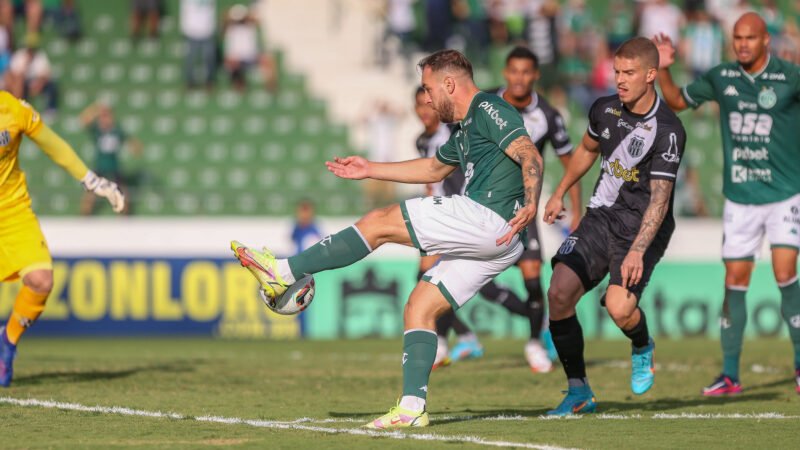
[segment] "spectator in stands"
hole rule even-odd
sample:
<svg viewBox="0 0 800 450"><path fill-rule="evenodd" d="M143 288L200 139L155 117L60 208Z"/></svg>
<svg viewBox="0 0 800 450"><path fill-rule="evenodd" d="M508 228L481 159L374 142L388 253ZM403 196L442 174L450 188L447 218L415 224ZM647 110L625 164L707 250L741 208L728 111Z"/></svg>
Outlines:
<svg viewBox="0 0 800 450"><path fill-rule="evenodd" d="M386 32L384 38L383 47L381 50L381 66L386 67L389 62L389 54L387 46L392 39L396 40L402 54L406 60L403 65L410 65L410 56L412 41L412 34L416 26L416 20L414 15L413 6L414 0L388 0L386 7Z"/></svg>
<svg viewBox="0 0 800 450"><path fill-rule="evenodd" d="M128 137L119 124L116 122L112 108L104 102L97 102L90 105L81 112L79 117L81 124L90 134L95 150L93 171L100 176L116 182L123 194L129 198L124 178L121 171L119 157L126 145L132 154L137 156L141 154L142 145L137 139ZM80 211L81 215L91 215L94 211L96 195L89 191L85 191L81 201ZM125 205L122 214L130 214L130 199Z"/></svg>
<svg viewBox="0 0 800 450"><path fill-rule="evenodd" d="M452 14L450 0L425 0L425 16L427 21L425 45L424 46L426 51L435 51L443 49L447 47L447 43L452 34Z"/></svg>
<svg viewBox="0 0 800 450"><path fill-rule="evenodd" d="M13 39L14 34L15 19L19 17L25 18L26 26L26 33L38 34L39 32L43 13L43 8L40 0L0 0L0 24L7 32L11 39L11 49L15 48Z"/></svg>
<svg viewBox="0 0 800 450"><path fill-rule="evenodd" d="M257 66L260 71L267 89L274 92L277 88L277 72L274 61L271 57L260 50L259 41L259 31L257 22L246 5L237 4L231 7L225 17L224 32L224 65L231 78L233 85L237 90L242 91L246 88L247 71L250 67Z"/></svg>
<svg viewBox="0 0 800 450"><path fill-rule="evenodd" d="M466 51L470 60L484 66L488 61L486 48L489 44L488 17L485 0L453 0L453 11L456 18L462 22L462 31L466 45Z"/></svg>
<svg viewBox="0 0 800 450"><path fill-rule="evenodd" d="M667 35L671 38L673 42L679 42L680 36L680 31L685 24L685 18L681 9L667 0L645 0L640 8L639 25L639 35L650 38L662 33Z"/></svg>
<svg viewBox="0 0 800 450"><path fill-rule="evenodd" d="M633 9L627 0L613 0L609 6L609 11L605 22L606 38L610 47L612 53L625 41L633 37L634 25L635 18L633 13Z"/></svg>
<svg viewBox="0 0 800 450"><path fill-rule="evenodd" d="M680 51L693 79L699 78L703 74L721 62L724 42L722 29L712 18L704 8L700 8L690 13L688 24L684 31L684 37L680 45Z"/></svg>
<svg viewBox="0 0 800 450"><path fill-rule="evenodd" d="M527 32L526 40L530 48L539 59L539 71L541 75L537 83L538 88L548 92L557 80L557 67L559 55L558 49L557 17L559 13L559 6L556 0L532 0L527 3Z"/></svg>
<svg viewBox="0 0 800 450"><path fill-rule="evenodd" d="M12 53L12 37L8 28L4 25L0 24L0 80L4 80L4 76L9 67Z"/></svg>
<svg viewBox="0 0 800 450"><path fill-rule="evenodd" d="M399 119L404 114L401 110L394 108L385 100L376 100L364 121L368 137L367 144L368 159L377 162L394 162L396 157L395 138ZM367 178L364 185L367 209L371 209L395 201L395 183Z"/></svg>
<svg viewBox="0 0 800 450"><path fill-rule="evenodd" d="M9 69L6 73L5 78L6 89L17 97L32 100L42 95L45 103L45 115L51 116L55 114L58 106L58 91L56 82L52 78L51 67L49 59L45 51L39 47L39 38L37 33L28 33L25 39L25 47L15 51L11 59Z"/></svg>
<svg viewBox="0 0 800 450"><path fill-rule="evenodd" d="M292 240L295 245L295 254L299 253L305 250L321 240L323 235L316 223L315 218L315 205L310 199L303 199L297 203L295 214L295 221L291 236Z"/></svg>
<svg viewBox="0 0 800 450"><path fill-rule="evenodd" d="M216 0L180 0L180 27L186 41L185 70L185 80L188 88L194 88L200 86L210 89L213 87L216 64L216 27L217 17Z"/></svg>
<svg viewBox="0 0 800 450"><path fill-rule="evenodd" d="M146 23L147 31L147 35L152 38L157 38L159 34L160 19L164 10L163 0L131 0L132 13L131 16L131 35L134 40L138 40Z"/></svg>
<svg viewBox="0 0 800 450"><path fill-rule="evenodd" d="M74 0L45 0L45 16L51 20L57 32L63 37L73 42L79 40L82 34L82 30L79 12Z"/></svg>

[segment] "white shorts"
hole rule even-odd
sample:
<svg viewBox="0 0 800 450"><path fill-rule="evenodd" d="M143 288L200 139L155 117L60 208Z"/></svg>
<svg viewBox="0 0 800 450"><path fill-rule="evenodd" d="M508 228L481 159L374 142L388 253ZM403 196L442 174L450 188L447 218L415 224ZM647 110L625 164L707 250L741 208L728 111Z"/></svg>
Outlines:
<svg viewBox="0 0 800 450"><path fill-rule="evenodd" d="M771 247L783 247L800 248L800 193L783 201L761 205L739 204L726 199L723 214L723 237L722 256L724 260L751 259L757 257L765 234Z"/></svg>
<svg viewBox="0 0 800 450"><path fill-rule="evenodd" d="M524 248L517 234L509 245L496 245L496 240L512 229L505 220L493 211L464 196L455 195L450 197L429 197L410 199L400 204L405 221L415 247L424 255L441 255L439 261L422 278L437 286L454 310L460 308L480 290L483 286L518 260Z"/></svg>

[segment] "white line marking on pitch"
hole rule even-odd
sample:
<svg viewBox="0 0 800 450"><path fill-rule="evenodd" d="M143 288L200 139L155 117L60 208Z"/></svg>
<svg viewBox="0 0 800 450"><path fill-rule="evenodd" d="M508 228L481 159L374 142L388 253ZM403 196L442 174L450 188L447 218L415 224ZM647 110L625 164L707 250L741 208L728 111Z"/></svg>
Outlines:
<svg viewBox="0 0 800 450"><path fill-rule="evenodd" d="M298 422L282 422L262 420L251 420L233 417L203 416L197 417L168 412L141 410L116 406L111 407L95 406L90 406L74 403L57 402L50 400L26 399L19 399L11 397L0 397L0 402L25 407L38 407L63 410L77 411L132 416L173 419L234 425L244 425L263 428L286 429L308 431L332 434L347 434L374 437L383 437L395 439L404 439L430 441L467 443L495 447L512 447L542 450L567 450L562 447L526 443L486 440L480 437L459 435L450 436L427 433L423 434L414 434L397 431L376 431L365 429L356 429L346 428L342 429L303 425ZM297 419L302 422L308 418Z"/></svg>

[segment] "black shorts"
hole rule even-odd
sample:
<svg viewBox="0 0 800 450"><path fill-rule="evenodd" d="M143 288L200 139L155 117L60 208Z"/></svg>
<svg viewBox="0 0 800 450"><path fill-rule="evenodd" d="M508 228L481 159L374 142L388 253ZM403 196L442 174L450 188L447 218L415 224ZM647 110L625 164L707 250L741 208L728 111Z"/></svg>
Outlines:
<svg viewBox="0 0 800 450"><path fill-rule="evenodd" d="M537 223L535 217L527 227L527 246L520 257L519 261L530 260L542 261L542 252L541 241L539 236Z"/></svg>
<svg viewBox="0 0 800 450"><path fill-rule="evenodd" d="M632 244L632 239L622 238L611 230L612 224L608 214L593 208L588 208L587 213L576 230L565 240L552 260L553 268L558 263L563 263L577 274L587 292L596 286L610 273L609 285L622 286L621 265ZM660 230L643 257L643 273L640 282L636 285L629 287L628 291L640 298L649 281L655 266L664 254L671 234L671 227Z"/></svg>

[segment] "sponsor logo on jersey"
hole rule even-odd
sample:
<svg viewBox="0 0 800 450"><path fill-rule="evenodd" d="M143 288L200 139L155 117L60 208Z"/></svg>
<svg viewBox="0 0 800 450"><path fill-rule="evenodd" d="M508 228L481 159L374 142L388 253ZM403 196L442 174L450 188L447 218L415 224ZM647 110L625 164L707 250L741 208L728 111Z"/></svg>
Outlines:
<svg viewBox="0 0 800 450"><path fill-rule="evenodd" d="M470 117L465 121L463 122L462 126L465 127L469 125L470 125L474 118Z"/></svg>
<svg viewBox="0 0 800 450"><path fill-rule="evenodd" d="M563 255L570 254L573 250L578 238L577 236L569 236L561 245L558 251L559 254L565 254Z"/></svg>
<svg viewBox="0 0 800 450"><path fill-rule="evenodd" d="M634 127L624 120L623 119L619 119L617 123L617 127L619 128L623 128L629 131L633 131Z"/></svg>
<svg viewBox="0 0 800 450"><path fill-rule="evenodd" d="M762 147L759 149L752 149L745 147L734 147L732 153L732 157L733 161L764 161L769 160L769 153L766 147Z"/></svg>
<svg viewBox="0 0 800 450"><path fill-rule="evenodd" d="M731 181L735 184L749 182L760 182L771 183L772 181L771 169L763 168L750 168L738 165L733 165L731 168Z"/></svg>
<svg viewBox="0 0 800 450"><path fill-rule="evenodd" d="M766 73L762 74L761 78L765 80L781 81L785 81L786 77L784 73Z"/></svg>
<svg viewBox="0 0 800 450"><path fill-rule="evenodd" d="M8 130L3 130L0 134L0 146L6 146L10 143L11 139L10 134Z"/></svg>
<svg viewBox="0 0 800 450"><path fill-rule="evenodd" d="M627 151L630 156L634 158L637 158L642 155L644 149L645 141L642 137L637 135L633 135L630 140L627 147Z"/></svg>
<svg viewBox="0 0 800 450"><path fill-rule="evenodd" d="M730 69L722 69L720 73L720 76L728 78L737 78L741 76L741 74L738 70Z"/></svg>
<svg viewBox="0 0 800 450"><path fill-rule="evenodd" d="M613 116L621 117L621 110L619 109L614 108L610 107L607 107L604 112L608 114L615 115Z"/></svg>
<svg viewBox="0 0 800 450"><path fill-rule="evenodd" d="M757 100L758 105L765 109L771 109L777 102L777 96L772 87L765 87L759 92Z"/></svg>
<svg viewBox="0 0 800 450"><path fill-rule="evenodd" d="M494 120L496 125L502 130L508 125L508 122L500 117L499 109L497 108L491 103L487 101L479 103L480 108L485 110L491 119Z"/></svg>
<svg viewBox="0 0 800 450"><path fill-rule="evenodd" d="M729 85L724 89L723 94L726 96L738 96L739 94L736 88L733 85Z"/></svg>
<svg viewBox="0 0 800 450"><path fill-rule="evenodd" d="M606 139L610 139L610 132L608 128L604 128L606 129L602 132L601 136Z"/></svg>
<svg viewBox="0 0 800 450"><path fill-rule="evenodd" d="M680 157L678 152L677 143L677 138L676 133L670 133L669 136L670 144L667 152L661 155L662 159L669 163L676 163L676 164L680 162Z"/></svg>
<svg viewBox="0 0 800 450"><path fill-rule="evenodd" d="M790 223L796 225L800 225L800 217L794 216L784 216L783 219L783 223Z"/></svg>
<svg viewBox="0 0 800 450"><path fill-rule="evenodd" d="M605 169L608 174L614 177L619 178L627 182L633 181L638 183L639 179L638 175L640 170L636 168L630 169L625 168L618 158L612 162L606 161Z"/></svg>
<svg viewBox="0 0 800 450"><path fill-rule="evenodd" d="M738 110L757 110L757 106L755 103L743 101L738 101L737 106Z"/></svg>

